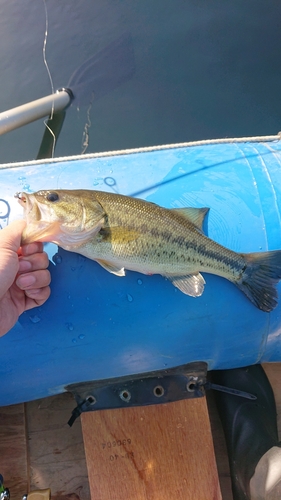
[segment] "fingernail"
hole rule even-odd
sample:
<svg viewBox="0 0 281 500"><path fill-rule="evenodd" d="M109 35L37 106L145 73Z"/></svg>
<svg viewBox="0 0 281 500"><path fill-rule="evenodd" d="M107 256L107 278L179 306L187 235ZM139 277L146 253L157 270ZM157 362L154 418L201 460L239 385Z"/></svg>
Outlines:
<svg viewBox="0 0 281 500"><path fill-rule="evenodd" d="M28 271L31 269L32 265L30 261L21 259L19 262L19 272L23 272Z"/></svg>
<svg viewBox="0 0 281 500"><path fill-rule="evenodd" d="M36 279L32 274L28 274L30 275L22 275L18 277L17 282L16 282L19 287L23 289L32 285L35 283Z"/></svg>

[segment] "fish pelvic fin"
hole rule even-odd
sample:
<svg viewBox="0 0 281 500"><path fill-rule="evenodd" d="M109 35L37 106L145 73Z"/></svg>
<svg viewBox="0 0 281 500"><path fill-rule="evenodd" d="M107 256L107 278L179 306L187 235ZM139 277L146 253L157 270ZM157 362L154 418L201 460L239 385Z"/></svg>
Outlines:
<svg viewBox="0 0 281 500"><path fill-rule="evenodd" d="M239 281L235 282L238 287L251 301L256 307L263 311L268 312L272 311L277 306L278 300L278 296L276 286L281 278L281 250L276 251L242 254L246 262L246 267Z"/></svg>
<svg viewBox="0 0 281 500"><path fill-rule="evenodd" d="M180 215L184 218L195 225L200 231L203 231L203 226L204 220L206 216L209 211L209 208L201 208L187 207L183 207L185 208L180 208L172 209L172 211Z"/></svg>
<svg viewBox="0 0 281 500"><path fill-rule="evenodd" d="M111 273L116 275L117 276L125 276L125 272L124 268L121 268L112 264L111 263L101 259L96 259L96 262L101 265L104 269Z"/></svg>
<svg viewBox="0 0 281 500"><path fill-rule="evenodd" d="M170 280L175 287L185 294L190 296L195 297L201 296L204 290L205 281L203 277L199 272L195 274L182 276L175 276L167 274L163 276Z"/></svg>

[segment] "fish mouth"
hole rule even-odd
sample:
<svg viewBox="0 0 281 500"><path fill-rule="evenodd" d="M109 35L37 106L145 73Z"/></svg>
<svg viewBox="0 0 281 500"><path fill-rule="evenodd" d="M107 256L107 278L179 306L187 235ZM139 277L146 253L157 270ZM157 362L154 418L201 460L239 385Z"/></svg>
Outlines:
<svg viewBox="0 0 281 500"><path fill-rule="evenodd" d="M35 202L32 202L31 198L27 193L23 192L16 192L14 196L17 200L18 198L19 203L24 209L25 216L32 210L34 203Z"/></svg>
<svg viewBox="0 0 281 500"><path fill-rule="evenodd" d="M22 236L22 244L27 244L36 241L40 241L44 242L49 241L53 241L54 235L57 231L59 225L57 221L50 220L49 214L40 203L37 202L36 197L32 194L28 194L24 192L17 192L14 196L18 199L19 203L24 209L24 217L27 223Z"/></svg>
<svg viewBox="0 0 281 500"><path fill-rule="evenodd" d="M16 198L19 200L20 204L26 203L26 201L28 197L26 194L27 193L21 192L16 192L14 196Z"/></svg>
<svg viewBox="0 0 281 500"><path fill-rule="evenodd" d="M26 219L27 223L36 222L49 222L49 218L50 214L49 209L37 201L34 194L28 194L24 192L18 192L13 196L18 199L19 203L24 209L24 216Z"/></svg>

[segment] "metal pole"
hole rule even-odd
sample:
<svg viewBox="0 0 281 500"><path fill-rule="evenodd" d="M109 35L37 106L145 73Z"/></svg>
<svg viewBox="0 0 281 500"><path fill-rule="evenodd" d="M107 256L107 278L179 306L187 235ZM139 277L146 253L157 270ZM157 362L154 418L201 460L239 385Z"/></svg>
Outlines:
<svg viewBox="0 0 281 500"><path fill-rule="evenodd" d="M25 104L9 110L0 113L0 136L22 126L64 109L69 105L73 97L71 90L63 88L59 90L55 93L37 100Z"/></svg>

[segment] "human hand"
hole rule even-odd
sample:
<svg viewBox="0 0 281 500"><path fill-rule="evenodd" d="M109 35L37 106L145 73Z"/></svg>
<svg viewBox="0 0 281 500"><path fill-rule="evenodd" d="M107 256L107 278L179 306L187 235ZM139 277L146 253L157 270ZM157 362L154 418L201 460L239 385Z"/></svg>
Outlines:
<svg viewBox="0 0 281 500"><path fill-rule="evenodd" d="M13 222L8 226L0 231L0 337L8 332L15 324L19 316L25 311L41 305L47 300L50 294L50 274L47 268L49 263L47 254L43 250L43 243L31 243L20 247L21 237L26 224L24 220L19 220Z"/></svg>

